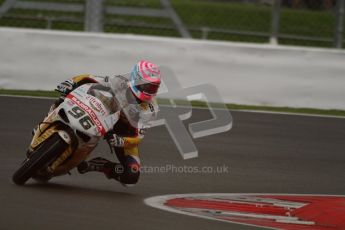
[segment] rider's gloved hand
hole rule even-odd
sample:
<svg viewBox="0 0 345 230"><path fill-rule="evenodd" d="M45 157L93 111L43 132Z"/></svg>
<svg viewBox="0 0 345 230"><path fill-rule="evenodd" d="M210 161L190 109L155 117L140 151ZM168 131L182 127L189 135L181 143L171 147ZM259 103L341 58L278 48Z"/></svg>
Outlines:
<svg viewBox="0 0 345 230"><path fill-rule="evenodd" d="M113 134L108 134L106 138L109 144L113 147L124 147L125 141L126 140L122 137L117 136L119 135Z"/></svg>
<svg viewBox="0 0 345 230"><path fill-rule="evenodd" d="M63 96L65 96L69 93L76 87L76 83L71 80L67 80L61 83L57 86L56 91L60 92Z"/></svg>

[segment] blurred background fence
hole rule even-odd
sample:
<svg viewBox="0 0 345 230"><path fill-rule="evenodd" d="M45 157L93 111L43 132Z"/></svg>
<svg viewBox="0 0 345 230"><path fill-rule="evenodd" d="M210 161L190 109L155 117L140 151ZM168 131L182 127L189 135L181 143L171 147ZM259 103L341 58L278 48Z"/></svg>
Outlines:
<svg viewBox="0 0 345 230"><path fill-rule="evenodd" d="M293 45L342 48L344 43L343 37L344 33L344 0L24 0L0 0L0 26L50 29L118 33L127 33L190 38L203 39L236 41Z"/></svg>

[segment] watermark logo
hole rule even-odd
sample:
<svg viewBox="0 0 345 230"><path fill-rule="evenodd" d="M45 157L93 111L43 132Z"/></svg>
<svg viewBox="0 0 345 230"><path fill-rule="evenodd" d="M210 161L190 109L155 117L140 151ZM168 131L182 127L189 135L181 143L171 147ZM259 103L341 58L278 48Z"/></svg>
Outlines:
<svg viewBox="0 0 345 230"><path fill-rule="evenodd" d="M157 119L151 123L152 126L165 125L178 149L183 159L188 159L198 157L198 151L192 139L194 139L229 131L232 127L232 117L216 88L210 84L201 84L190 87L183 88L172 70L166 67L159 67L162 73L163 79L162 89L157 97L168 99L169 103L168 105L164 104L159 106L159 111ZM187 129L183 123L183 120L186 120L192 117L193 110L190 101L193 100L201 100L206 103L209 112L213 118L202 121L195 122L188 125ZM186 103L182 106L176 106L175 101L177 100L182 100Z"/></svg>
<svg viewBox="0 0 345 230"><path fill-rule="evenodd" d="M183 165L165 164L167 165L155 166L148 165L144 165L140 168L140 172L144 174L146 173L149 174L157 173L158 174L165 174L163 173L170 174L226 174L230 173L230 168L228 165L222 164L224 165L210 166L199 166Z"/></svg>
<svg viewBox="0 0 345 230"><path fill-rule="evenodd" d="M131 173L135 173L139 172L142 174L217 174L217 175L230 173L230 166L225 164L213 166L209 165L208 166L182 165L168 164L164 164L166 165L143 165L139 168L140 167L130 167L129 170ZM120 174L124 173L125 169L123 165L119 164L117 164L114 169L114 173Z"/></svg>

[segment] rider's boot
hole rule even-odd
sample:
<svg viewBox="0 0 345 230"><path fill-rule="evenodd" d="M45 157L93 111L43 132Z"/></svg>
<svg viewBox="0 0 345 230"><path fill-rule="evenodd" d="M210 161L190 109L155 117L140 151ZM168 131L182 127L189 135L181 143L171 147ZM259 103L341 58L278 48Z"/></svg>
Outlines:
<svg viewBox="0 0 345 230"><path fill-rule="evenodd" d="M129 162L124 165L119 163L115 163L101 157L97 157L89 161L85 161L81 163L78 167L79 173L83 174L92 171L103 172L108 179L114 179L118 181L123 185L127 187L136 184L138 180L140 175L139 164L137 163Z"/></svg>
<svg viewBox="0 0 345 230"><path fill-rule="evenodd" d="M114 169L120 163L114 163L108 160L101 157L97 157L89 161L83 161L83 162L79 164L77 168L79 173L82 174L93 171L100 172L104 173L108 178L112 178L112 176Z"/></svg>

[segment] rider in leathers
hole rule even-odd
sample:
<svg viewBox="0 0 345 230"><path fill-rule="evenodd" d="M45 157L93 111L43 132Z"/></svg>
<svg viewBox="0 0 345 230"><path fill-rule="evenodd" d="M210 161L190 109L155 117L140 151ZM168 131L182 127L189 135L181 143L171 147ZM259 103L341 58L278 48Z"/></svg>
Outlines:
<svg viewBox="0 0 345 230"><path fill-rule="evenodd" d="M144 136L144 131L148 128L147 124L143 125L139 120L138 124L133 124L127 117L125 112L121 111L120 119L114 126L112 131L108 132L105 137L110 145L115 150L119 163L112 162L101 157L97 157L89 161L83 161L78 167L79 173L83 174L92 171L96 171L104 173L107 178L116 180L125 185L132 185L138 182L140 171L140 162L138 146ZM115 76L115 78L122 78L127 84L127 92L139 106L145 114L154 119L158 111L158 107L154 97L158 90L161 80L160 71L156 65L147 61L139 61L134 67L132 71L129 80L122 76ZM53 107L57 106L63 100L66 95L81 85L88 83L98 83L110 88L113 81L109 81L109 77L99 77L91 75L80 75L61 83L56 90L61 93L61 99L57 101Z"/></svg>

